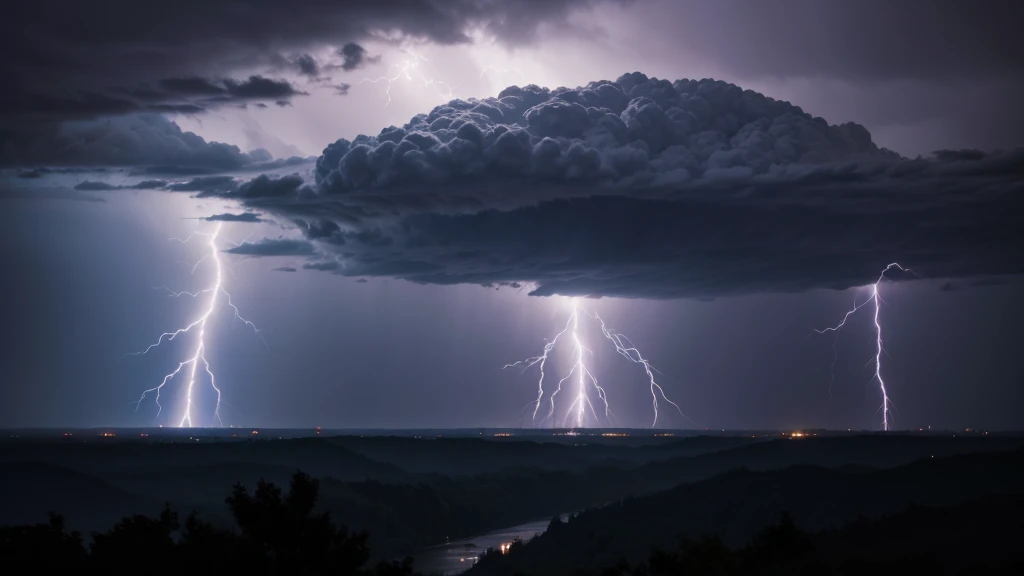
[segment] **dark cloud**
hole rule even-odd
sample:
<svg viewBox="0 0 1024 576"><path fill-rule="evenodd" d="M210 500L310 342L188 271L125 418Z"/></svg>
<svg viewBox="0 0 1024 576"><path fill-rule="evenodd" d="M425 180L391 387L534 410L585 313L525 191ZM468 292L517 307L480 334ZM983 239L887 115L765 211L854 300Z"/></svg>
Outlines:
<svg viewBox="0 0 1024 576"><path fill-rule="evenodd" d="M380 61L380 56L370 56L363 47L355 43L348 43L338 50L338 55L343 59L340 68L346 71L351 71L359 68L367 64L376 63Z"/></svg>
<svg viewBox="0 0 1024 576"><path fill-rule="evenodd" d="M166 91L173 94L178 94L190 96L216 96L226 94L226 89L222 86L215 85L212 81L204 78L194 77L189 78L175 78L165 79L160 82L161 87ZM160 97L159 93L153 91L154 97Z"/></svg>
<svg viewBox="0 0 1024 576"><path fill-rule="evenodd" d="M255 100L266 99L276 99L281 103L282 99L305 93L296 90L288 81L268 79L258 75L254 75L241 82L229 79L224 81L228 94L237 99L251 99Z"/></svg>
<svg viewBox="0 0 1024 576"><path fill-rule="evenodd" d="M243 199L285 197L298 196L305 181L299 175L294 174L277 178L271 178L266 175L261 175L240 185L226 195ZM208 190L209 193L223 194L225 189L220 188ZM301 191L305 194L311 194L312 190L307 187Z"/></svg>
<svg viewBox="0 0 1024 576"><path fill-rule="evenodd" d="M486 28L507 46L528 41L543 23L564 23L571 12L589 7L587 0L510 0L502 2L487 0L355 0L343 2L315 0L295 6L277 2L245 3L242 13L236 4L192 0L143 7L129 0L100 0L86 6L73 0L45 0L38 2L20 2L4 9L5 34L0 35L0 68L6 84L0 103L0 121L22 121L26 113L60 119L153 111L198 112L207 105L199 104L258 99L285 101L298 92L289 83L256 75L244 80L231 79L236 69L265 70L282 68L282 54L299 54L293 65L306 77L315 76L318 65L308 51L328 46L340 47L341 67L352 70L370 59L357 41L386 34L390 39L408 39L449 45L470 42L470 31ZM187 101L168 100L173 93Z"/></svg>
<svg viewBox="0 0 1024 576"><path fill-rule="evenodd" d="M164 165L181 167L187 170L202 169L218 171L236 170L252 163L252 159L236 146L214 142L208 142L194 133L182 131L179 126L161 115L148 114L115 117L101 120L67 122L47 129L21 134L4 145L0 141L0 164L43 164L73 166L89 165L126 166Z"/></svg>
<svg viewBox="0 0 1024 576"><path fill-rule="evenodd" d="M319 65L315 58L308 54L303 54L296 59L296 66L298 67L299 73L305 76L315 78L319 76Z"/></svg>
<svg viewBox="0 0 1024 576"><path fill-rule="evenodd" d="M279 267L271 269L274 271L287 272L295 272L298 270L297 269L293 267L289 267L285 266L286 267Z"/></svg>
<svg viewBox="0 0 1024 576"><path fill-rule="evenodd" d="M335 272L341 269L341 265L335 261L324 261L320 262L313 262L304 264L302 269L329 272Z"/></svg>
<svg viewBox="0 0 1024 576"><path fill-rule="evenodd" d="M190 192L211 193L218 192L225 193L234 189L237 184L235 180L230 176L200 176L184 182L167 184L166 189L170 191L183 192Z"/></svg>
<svg viewBox="0 0 1024 576"><path fill-rule="evenodd" d="M342 95L340 96L348 95L351 85L347 83L341 82L334 86L334 90L336 95Z"/></svg>
<svg viewBox="0 0 1024 576"><path fill-rule="evenodd" d="M160 189L165 188L168 184L168 182L161 180L144 180L137 183L128 186L128 188L135 189Z"/></svg>
<svg viewBox="0 0 1024 576"><path fill-rule="evenodd" d="M286 79L266 76L287 69L309 78L320 66L309 54L311 50L340 46L341 68L351 69L372 60L356 42L385 35L392 40L408 39L449 45L470 42L470 31L488 28L499 41L510 46L531 37L540 25L564 23L571 12L589 7L591 0L509 0L501 3L488 0L354 0L350 1L316 0L292 7L278 2L245 2L241 13L237 4L191 0L143 7L129 0L100 0L86 5L73 0L46 0L3 5L4 34L0 34L0 75L5 81L0 95L0 164L62 163L179 166L177 158L200 163L187 166L213 171L231 170L245 164L237 150L219 149L212 142L199 154L190 142L181 148L162 148L166 135L137 133L139 145L111 150L101 132L126 128L95 125L82 134L83 125L115 116L135 116L158 113L196 115L218 107L289 106L293 97L305 94ZM172 158L162 160L148 152L169 153ZM290 60L281 54L296 54L298 60ZM114 139L132 136L130 130ZM238 78L240 69L248 75Z"/></svg>
<svg viewBox="0 0 1024 576"><path fill-rule="evenodd" d="M250 204L295 220L319 252L345 264L333 271L350 276L391 276L424 283L532 283L534 295L568 294L666 298L849 287L870 282L889 261L900 261L927 277L960 277L1024 273L1024 265L1016 255L1024 236L1014 218L1024 207L1024 149L1003 152L943 151L930 158L906 159L875 145L866 129L856 124L831 125L790 104L714 80L667 82L634 73L577 89L509 88L493 99L449 102L399 128L330 144L316 163L314 193L289 180L278 185L296 192L249 200Z"/></svg>
<svg viewBox="0 0 1024 576"><path fill-rule="evenodd" d="M155 113L190 115L202 114L209 109L228 105L245 107L246 103L265 100L284 105L293 97L308 94L293 86L289 81L254 75L244 80L227 79L217 80L199 77L165 78L156 82L156 87L115 88L111 94L87 91L56 95L38 94L12 94L0 97L0 122L23 128L71 120L88 120L100 117L130 114Z"/></svg>
<svg viewBox="0 0 1024 576"><path fill-rule="evenodd" d="M258 214L247 212L239 214L225 213L213 215L203 218L207 221L222 221L229 222L252 223L256 223L264 221Z"/></svg>
<svg viewBox="0 0 1024 576"><path fill-rule="evenodd" d="M255 162L261 163L266 162L273 160L273 156L270 152L263 148L258 148L247 153L254 163Z"/></svg>
<svg viewBox="0 0 1024 576"><path fill-rule="evenodd" d="M86 180L74 186L74 190L85 191L106 191L117 190L121 188L120 186L114 185L104 182Z"/></svg>
<svg viewBox="0 0 1024 576"><path fill-rule="evenodd" d="M272 239L267 238L257 242L242 244L225 251L232 254L254 256L311 256L315 254L312 244L303 240L282 238Z"/></svg>
<svg viewBox="0 0 1024 576"><path fill-rule="evenodd" d="M297 89L288 80L272 79L257 75L252 75L243 81L229 78L218 80L199 77L171 78L160 80L159 85L162 92L152 90L148 91L152 98L165 100L177 97L193 100L204 106L220 104L235 104L262 100L284 102L289 98L307 93Z"/></svg>

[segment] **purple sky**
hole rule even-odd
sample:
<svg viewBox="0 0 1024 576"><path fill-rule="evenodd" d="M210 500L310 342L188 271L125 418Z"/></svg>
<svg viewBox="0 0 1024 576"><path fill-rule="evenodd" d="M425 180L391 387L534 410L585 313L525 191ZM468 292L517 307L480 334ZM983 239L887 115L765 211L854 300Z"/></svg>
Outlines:
<svg viewBox="0 0 1024 576"><path fill-rule="evenodd" d="M886 380L894 405L894 427L1022 427L1017 327L1024 318L1013 211L1021 207L1020 137L1024 55L1014 26L1024 15L1015 2L611 1L312 2L296 10L285 3L187 2L144 10L128 1L104 0L98 8L55 1L15 2L2 9L0 72L9 80L0 97L0 236L11 278L0 294L15 346L6 348L7 377L0 384L0 426L177 424L184 382L169 385L161 418L148 400L135 411L134 401L191 352L191 334L145 357L125 356L200 314L205 300L172 299L157 287L197 290L211 282L211 268L188 269L204 255L202 241L184 245L166 240L213 227L204 217L252 210L263 222L224 222L223 249L248 239L247 247L222 255L234 304L261 329L265 345L221 307L211 321L207 358L224 393L223 421L244 426L439 427L520 425L522 410L537 394L537 367L521 376L500 366L535 354L565 325L569 292L593 295L584 305L627 335L663 374L658 381L689 419L669 414L662 401L660 426L684 428L878 428L880 397L872 375L875 335L868 308L856 316L837 342L812 330L836 323L891 257L923 272L924 280L882 284ZM786 126L803 156L740 146L734 110L711 95L706 125L663 145L636 123L616 146L606 143L595 111L575 133L566 108L551 108L546 121L515 109L532 150L530 165L510 178L485 151L473 162L427 154L426 168L367 168L376 180L363 184L335 157L319 177L311 161L282 162L290 156L319 157L333 142L401 125L453 99L494 98L510 85L572 88L634 72L666 80L715 78L793 105L833 126L817 141L811 119ZM586 361L607 392L620 425L650 426L651 398L643 369L621 357L588 318L581 318L581 336L593 353ZM588 177L573 171L568 145L576 139L602 164ZM569 345L554 352L545 386L549 393L573 363ZM544 131L562 144L555 175L538 168ZM640 139L648 169L627 173L619 160ZM725 134L721 156L703 157L700 132ZM265 240L284 240L316 254L270 255ZM211 421L209 386L200 383L196 422ZM682 153L687 148L687 175L662 167ZM450 138L442 128L423 122L414 131ZM871 142L859 142L847 121L866 127ZM349 270L334 274L302 268L312 263ZM657 102L660 111L686 107L672 99ZM486 135L503 122L476 119ZM932 157L937 149L981 151ZM851 165L861 181L842 180ZM438 112L448 122L463 112Z"/></svg>

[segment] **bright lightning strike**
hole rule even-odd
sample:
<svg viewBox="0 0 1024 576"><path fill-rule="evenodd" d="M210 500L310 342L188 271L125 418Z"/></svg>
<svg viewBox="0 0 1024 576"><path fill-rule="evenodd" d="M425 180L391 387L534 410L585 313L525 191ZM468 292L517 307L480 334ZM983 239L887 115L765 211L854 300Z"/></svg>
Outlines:
<svg viewBox="0 0 1024 576"><path fill-rule="evenodd" d="M628 338L621 334L608 329L596 311L593 316L601 325L602 334L614 344L617 353L634 363L642 365L649 380L654 416L652 427L656 426L658 418L658 396L673 406L682 416L686 418L678 405L667 397L661 385L657 383L654 372L658 372L631 342Z"/></svg>
<svg viewBox="0 0 1024 576"><path fill-rule="evenodd" d="M426 76L422 73L421 64L429 61L425 57L407 50L402 51L411 57L391 66L387 75L373 79L364 77L359 83L385 83L385 94L387 98L384 107L388 106L392 101L391 90L395 83L402 80L422 84L422 88L431 88L445 101L453 99L453 92L459 85L453 86L449 83Z"/></svg>
<svg viewBox="0 0 1024 576"><path fill-rule="evenodd" d="M208 237L208 252L193 268L193 273L198 264L209 259L214 263L215 276L213 283L208 287L194 292L176 291L164 287L173 297L187 296L196 298L204 294L210 294L206 308L196 320L172 332L166 332L160 335L157 340L143 351L134 354L143 355L162 344L173 340L182 334L196 332L196 340L190 356L179 362L176 368L164 376L160 384L144 391L136 403L136 411L148 395L153 394L158 409L157 416L161 414L163 408L160 402L162 390L187 367L188 383L185 389L185 403L178 427L192 427L194 420L195 390L200 364L216 396L213 414L219 424L224 425L219 413L222 393L216 382L216 378L206 357L206 328L211 317L217 309L222 295L236 318L253 329L255 334L262 339L260 332L254 324L241 316L237 307L232 303L230 295L223 286L223 269L217 242L221 229L221 223L217 223L212 233L195 232L184 239L172 238L171 240L186 243L196 236Z"/></svg>
<svg viewBox="0 0 1024 576"><path fill-rule="evenodd" d="M881 372L881 359L884 352L881 322L879 318L881 305L884 301L879 296L879 284L884 280L886 273L895 268L905 273L913 273L913 271L894 262L889 264L881 273L875 283L871 285L871 296L863 302L859 303L854 302L854 306L846 313L837 325L814 331L820 334L835 332L838 340L839 331L843 328L850 317L868 303L872 303L874 307L873 319L876 335L876 350L874 358L875 367L873 380L877 380L882 398L882 404L880 408L882 415L883 430L889 431L892 404L887 391L886 384ZM833 382L834 380L835 358L833 364ZM835 352L835 341L832 348Z"/></svg>
<svg viewBox="0 0 1024 576"><path fill-rule="evenodd" d="M533 406L533 417L535 421L544 396L545 365L561 339L567 334L572 341L574 362L571 368L558 382L555 389L549 397L549 410L544 420L553 422L556 406L556 398L562 390L562 385L575 376L576 394L566 413L563 426L571 422L577 427L583 427L588 415L592 415L595 422L600 420L590 394L591 389L603 406L604 420L610 424L614 416L610 408L607 393L587 366L585 354L593 354L582 342L579 332L580 307L576 298L570 299L571 313L564 328L551 340L546 343L540 355L506 365L502 368L522 367L523 372L536 365L540 372L536 399L526 407ZM678 405L667 398L661 386L657 383L654 375L656 371L624 335L609 330L597 313L589 315L600 323L602 333L615 347L617 353L633 362L643 366L649 378L654 410L654 420L652 427L657 425L659 396L683 414Z"/></svg>

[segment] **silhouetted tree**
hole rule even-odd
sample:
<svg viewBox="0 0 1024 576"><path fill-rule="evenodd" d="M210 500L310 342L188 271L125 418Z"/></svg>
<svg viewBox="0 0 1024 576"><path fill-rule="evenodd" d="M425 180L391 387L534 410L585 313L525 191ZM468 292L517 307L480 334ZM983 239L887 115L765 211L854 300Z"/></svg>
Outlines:
<svg viewBox="0 0 1024 576"><path fill-rule="evenodd" d="M783 512L778 523L765 528L755 535L748 546L742 552L743 559L742 564L748 569L756 569L763 573L772 573L785 567L799 566L805 563L814 550L810 537L796 526L789 512Z"/></svg>
<svg viewBox="0 0 1024 576"><path fill-rule="evenodd" d="M185 566L203 566L211 572L220 574L233 572L252 573L253 569L263 570L256 560L251 560L244 555L240 540L234 532L214 526L202 520L194 512L186 518L185 527L178 544L181 561Z"/></svg>
<svg viewBox="0 0 1024 576"><path fill-rule="evenodd" d="M295 473L286 495L273 484L261 481L251 495L244 486L237 485L226 501L237 525L234 530L216 527L192 513L181 528L176 513L167 505L158 518L138 515L122 519L108 532L94 533L88 553L78 532L66 533L63 518L54 515L47 524L0 528L0 555L7 565L29 567L35 572L90 570L106 574L216 574L235 573L253 575L412 576L412 558L399 562L382 562L369 571L362 568L370 558L367 533L352 533L335 525L328 514L316 512L319 482L302 473Z"/></svg>
<svg viewBox="0 0 1024 576"><path fill-rule="evenodd" d="M51 514L49 522L32 525L0 527L0 557L7 566L31 566L33 571L46 572L71 569L82 566L88 557L80 534L76 532L66 532L63 516Z"/></svg>
<svg viewBox="0 0 1024 576"><path fill-rule="evenodd" d="M108 573L116 572L121 573L126 570L143 571L152 574L169 574L177 572L178 568L177 562L176 545L173 534L179 527L177 515L168 504L157 519L141 515L124 518L106 533L94 533L90 549L92 562L95 568Z"/></svg>
<svg viewBox="0 0 1024 576"><path fill-rule="evenodd" d="M278 574L356 574L370 557L366 533L351 534L344 528L336 528L327 512L319 513L314 512L318 494L318 481L303 473L296 473L292 478L288 494L283 497L280 489L271 483L259 482L253 496L241 485L236 485L232 494L226 501L240 530L243 553L247 560L256 560L268 572Z"/></svg>

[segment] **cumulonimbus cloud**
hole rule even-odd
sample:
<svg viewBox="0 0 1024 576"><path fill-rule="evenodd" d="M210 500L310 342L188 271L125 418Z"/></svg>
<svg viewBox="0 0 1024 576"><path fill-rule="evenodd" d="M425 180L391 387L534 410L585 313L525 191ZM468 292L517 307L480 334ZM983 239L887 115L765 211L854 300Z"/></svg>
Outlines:
<svg viewBox="0 0 1024 576"><path fill-rule="evenodd" d="M1017 222L1024 206L1024 151L942 151L929 158L908 159L876 146L867 130L858 124L831 125L790 104L716 80L664 81L635 73L577 88L510 87L495 98L449 102L398 127L328 145L317 162L313 187L268 178L225 194L298 223L320 263L326 255L339 264L331 272L349 276L389 276L427 283L533 283L533 293L668 298L849 287L862 284L890 261L898 260L928 277L965 277L1024 272L1018 251L1024 244L1024 234Z"/></svg>

